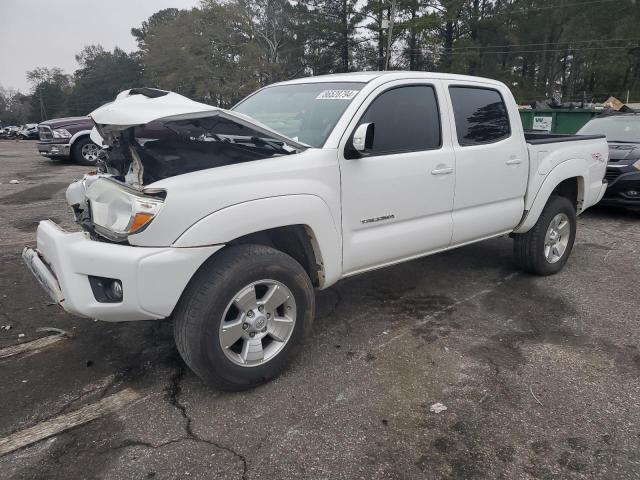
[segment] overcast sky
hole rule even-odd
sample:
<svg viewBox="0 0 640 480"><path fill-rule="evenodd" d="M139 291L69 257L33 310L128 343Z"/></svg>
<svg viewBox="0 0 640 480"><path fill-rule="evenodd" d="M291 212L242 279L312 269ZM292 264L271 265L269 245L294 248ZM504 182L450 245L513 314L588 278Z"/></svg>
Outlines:
<svg viewBox="0 0 640 480"><path fill-rule="evenodd" d="M27 93L30 87L25 78L25 72L39 66L61 68L67 73L71 73L78 67L74 57L85 45L98 44L110 50L117 46L127 51L136 50L136 43L130 32L131 27L137 27L153 13L166 7L190 8L198 4L200 0L0 0L0 86L15 88Z"/></svg>

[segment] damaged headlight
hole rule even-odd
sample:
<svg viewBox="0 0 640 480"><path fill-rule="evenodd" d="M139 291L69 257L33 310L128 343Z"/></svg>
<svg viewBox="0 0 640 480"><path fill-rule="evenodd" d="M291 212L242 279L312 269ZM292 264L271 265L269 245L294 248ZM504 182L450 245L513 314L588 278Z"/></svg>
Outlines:
<svg viewBox="0 0 640 480"><path fill-rule="evenodd" d="M114 241L124 241L128 235L140 232L150 223L160 210L164 202L159 193L153 196L128 188L112 180L101 178L92 183L87 189L86 194L90 206L92 219L97 232Z"/></svg>
<svg viewBox="0 0 640 480"><path fill-rule="evenodd" d="M71 135L72 136L70 132L63 128L58 128L60 129L53 129L52 131L52 135L54 139L62 139L71 138Z"/></svg>

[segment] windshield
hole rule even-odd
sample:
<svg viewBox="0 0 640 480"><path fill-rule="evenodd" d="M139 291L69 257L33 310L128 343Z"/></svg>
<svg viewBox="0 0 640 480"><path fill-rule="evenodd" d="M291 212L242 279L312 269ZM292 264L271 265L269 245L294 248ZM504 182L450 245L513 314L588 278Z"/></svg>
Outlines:
<svg viewBox="0 0 640 480"><path fill-rule="evenodd" d="M296 84L268 87L245 99L232 110L248 115L274 130L294 140L316 147L322 146L342 114L364 84L360 83L346 83L329 82L319 83Z"/></svg>
<svg viewBox="0 0 640 480"><path fill-rule="evenodd" d="M577 133L581 135L604 134L609 142L619 141L626 142L636 142L640 143L640 115L621 115L619 116L611 116L593 119L583 126Z"/></svg>

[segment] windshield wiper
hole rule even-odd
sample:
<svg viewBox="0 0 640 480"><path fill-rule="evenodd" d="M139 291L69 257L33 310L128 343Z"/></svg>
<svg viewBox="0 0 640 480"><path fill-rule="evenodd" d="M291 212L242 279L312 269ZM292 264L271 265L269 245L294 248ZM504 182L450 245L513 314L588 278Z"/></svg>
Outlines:
<svg viewBox="0 0 640 480"><path fill-rule="evenodd" d="M608 140L609 143L639 143L640 145L640 140L635 141L631 140Z"/></svg>
<svg viewBox="0 0 640 480"><path fill-rule="evenodd" d="M286 154L290 154L295 152L295 150L288 150L284 147L284 143L282 146L275 142L258 137L254 136L249 137L252 143L258 147L262 147L267 146L278 152L284 153Z"/></svg>

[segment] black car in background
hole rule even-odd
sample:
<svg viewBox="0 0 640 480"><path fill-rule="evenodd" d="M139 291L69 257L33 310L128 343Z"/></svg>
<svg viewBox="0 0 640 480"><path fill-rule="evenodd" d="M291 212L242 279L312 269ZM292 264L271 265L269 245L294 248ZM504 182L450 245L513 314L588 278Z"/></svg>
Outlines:
<svg viewBox="0 0 640 480"><path fill-rule="evenodd" d="M633 113L621 113L603 114L591 120L580 129L576 134L585 135L602 134L606 135L609 148L609 161L606 172L605 177L608 182L608 187L600 204L608 205L640 208L640 112Z"/></svg>

